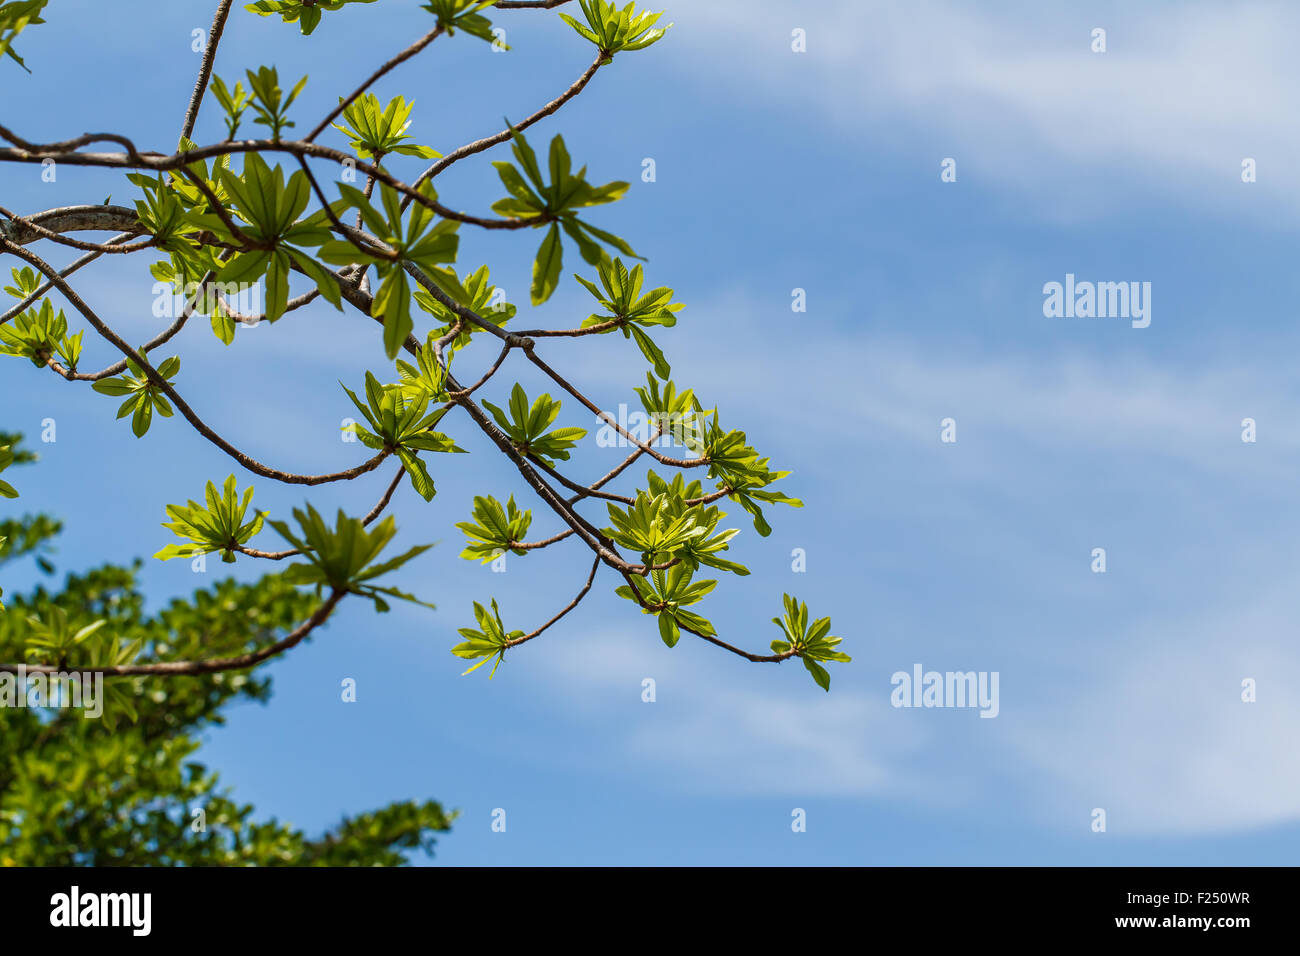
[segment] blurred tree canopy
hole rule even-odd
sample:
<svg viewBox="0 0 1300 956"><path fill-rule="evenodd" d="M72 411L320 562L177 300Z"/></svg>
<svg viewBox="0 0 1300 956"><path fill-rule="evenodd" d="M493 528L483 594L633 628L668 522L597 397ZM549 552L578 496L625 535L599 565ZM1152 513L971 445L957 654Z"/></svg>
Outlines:
<svg viewBox="0 0 1300 956"><path fill-rule="evenodd" d="M116 678L103 686L110 698L100 719L66 707L0 706L0 863L7 866L400 865L413 853L432 854L435 833L448 830L453 817L434 802L403 802L345 819L322 836L310 837L285 822L256 819L253 806L237 802L212 771L196 758L201 732L223 722L223 710L240 700L267 701L271 692L270 678L244 670L174 678L148 675ZM187 649L229 655L259 646L309 612L315 598L273 575L248 585L226 579L151 614L137 585L138 566L103 565L7 598L8 612L0 615L0 658L23 660L36 620L48 620L61 609L74 631L84 622L106 620L100 630L140 645L138 661L155 661ZM62 527L54 518L38 514L0 519L0 569L20 559L34 558L48 575L54 573L52 542ZM13 446L15 465L34 459L18 447L19 436L0 434L0 447ZM121 719L124 705L135 711L135 721Z"/></svg>

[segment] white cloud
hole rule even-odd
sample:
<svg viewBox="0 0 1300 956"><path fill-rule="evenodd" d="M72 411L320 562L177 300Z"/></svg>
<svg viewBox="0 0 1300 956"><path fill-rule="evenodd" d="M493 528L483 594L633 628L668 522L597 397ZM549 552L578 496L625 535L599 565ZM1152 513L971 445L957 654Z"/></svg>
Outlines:
<svg viewBox="0 0 1300 956"><path fill-rule="evenodd" d="M1300 608L1292 583L1300 567L1280 572L1261 597L1258 584L1241 588L1239 605L1191 611L1185 620L1138 623L1115 641L1095 646L1076 660L1079 677L1075 693L1058 695L1054 706L1016 734L1019 753L1049 775L1035 781L1039 814L1046 819L1084 821L1094 806L1107 810L1109 832L1122 835L1206 833L1293 822L1300 817L1300 703L1293 690L1300 685L1300 666L1293 635ZM1250 677L1258 683L1258 702L1242 702L1242 681Z"/></svg>
<svg viewBox="0 0 1300 956"><path fill-rule="evenodd" d="M719 406L724 424L748 428L765 452L778 457L800 455L801 469L822 465L838 469L840 462L821 453L830 443L850 438L869 447L935 446L942 417L957 418L964 463L989 467L1047 449L1084 456L1119 453L1232 475L1277 478L1279 492L1300 467L1300 422L1294 414L1300 392L1289 357L1300 344L1284 334L1264 353L1250 338L1214 350L1203 366L1130 352L1104 361L1068 349L991 352L962 345L928 346L913 340L825 328L804 328L774 349L767 337L737 337L732 333L764 308L744 294L692 305L693 320L662 343L674 359L676 381L696 386L707 407ZM619 394L629 376L624 365L591 365L587 375L608 395ZM1258 441L1250 445L1241 441L1243 419L1256 420ZM1128 341L1149 333L1123 325L1112 332ZM1046 319L1038 316L1029 321L1106 323L1115 321ZM725 364L711 359L718 354L729 355Z"/></svg>
<svg viewBox="0 0 1300 956"><path fill-rule="evenodd" d="M698 60L698 44L707 44L716 63L714 79L814 112L878 151L923 146L937 180L939 158L957 157L960 182L995 182L1034 194L1049 215L1070 218L1094 215L1116 204L1143 200L1150 189L1184 201L1215 204L1223 211L1266 210L1246 188L1300 205L1300 188L1287 166L1300 147L1300 128L1280 120L1291 112L1299 73L1287 39L1300 32L1300 8L1276 3L1102 5L1082 12L1031 2L977 5L941 0L914 0L908 3L839 0L794 8L776 0L714 0L678 14L684 55ZM1258 159L1261 181L1249 188L1239 181L1243 157ZM808 52L798 57L789 51L789 32L795 25L808 31ZM1091 30L1099 26L1108 30L1108 52L1091 53Z"/></svg>
<svg viewBox="0 0 1300 956"><path fill-rule="evenodd" d="M652 627L630 632L569 635L529 663L549 675L547 683L575 708L605 712L604 725L620 731L616 744L621 768L638 765L665 788L753 795L856 795L887 791L921 796L922 790L891 767L921 747L926 735L915 722L898 721L885 692L872 696L842 685L825 695L799 665L752 665L718 653L713 647L665 649ZM644 703L637 694L647 676L656 680L656 703ZM609 755L587 753L576 756L607 767ZM842 679L844 664L832 680Z"/></svg>
<svg viewBox="0 0 1300 956"><path fill-rule="evenodd" d="M709 388L769 435L779 435L781 462L832 483L857 464L870 469L879 504L836 503L840 531L869 540L876 517L933 517L937 492L969 523L960 534L935 539L931 522L916 525L935 567L953 565L974 542L985 560L1006 551L1028 575L979 600L1020 608L1031 593L1040 610L1016 614L1019 632L981 640L976 659L1003 663L1002 714L997 721L948 722L946 713L892 711L880 672L903 659L940 667L957 634L981 634L946 611L941 598L904 600L908 638L874 632L829 698L805 695L713 662L660 653L651 641L609 642L599 654L577 654L566 679L605 687L653 675L681 707L648 723L623 725L623 753L701 786L757 795L788 790L793 779L806 791L828 796L870 795L977 806L983 798L1016 805L1041 826L1068 832L1086 826L1092 807L1106 807L1115 834L1206 833L1300 820L1300 763L1293 745L1300 732L1300 658L1292 636L1300 608L1292 583L1300 572L1287 549L1299 530L1284 511L1260 539L1259 501L1292 495L1300 445L1287 349L1266 356L1225 354L1208 372L1137 357L1106 363L1061 355L947 355L865 335L785 342L780 350L731 341L736 361L708 369ZM1071 506L1085 502L1100 514L1147 556L1123 558L1110 585L1132 595L1103 604L1082 559L1079 577L1061 578L1061 547L1074 547ZM950 470L923 465L938 442L938 419L954 408L966 443ZM745 302L707 307L693 356L712 355ZM773 402L772 386L788 368L820 370L796 382L799 401ZM1096 510L1097 476L1115 472L1150 485L1108 495ZM1257 446L1239 441L1244 408L1268 431ZM1260 680L1260 703L1240 702L1240 680ZM875 622L860 617L835 623L862 638ZM989 494L990 483L1027 482L1019 495ZM680 380L703 381L706 371L685 357ZM832 587L847 587L852 574L832 570ZM848 429L859 444L832 445Z"/></svg>

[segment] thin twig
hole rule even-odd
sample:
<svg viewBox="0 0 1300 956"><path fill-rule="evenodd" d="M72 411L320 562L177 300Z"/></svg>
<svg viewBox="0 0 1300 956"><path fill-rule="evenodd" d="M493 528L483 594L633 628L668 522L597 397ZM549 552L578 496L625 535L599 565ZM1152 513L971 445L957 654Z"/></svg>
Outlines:
<svg viewBox="0 0 1300 956"><path fill-rule="evenodd" d="M180 138L187 139L191 137L202 103L212 71L217 50L233 0L220 0L208 36L199 72L186 114Z"/></svg>
<svg viewBox="0 0 1300 956"><path fill-rule="evenodd" d="M523 636L505 644L506 647L515 647L537 637L573 610L583 599L590 590L601 562L599 556L594 560L585 584L571 602L543 625Z"/></svg>
<svg viewBox="0 0 1300 956"><path fill-rule="evenodd" d="M306 143L313 141L336 119L343 113L346 108L369 89L377 81L397 66L416 55L440 36L444 28L440 25L388 61L378 69L352 93L341 101L305 138Z"/></svg>

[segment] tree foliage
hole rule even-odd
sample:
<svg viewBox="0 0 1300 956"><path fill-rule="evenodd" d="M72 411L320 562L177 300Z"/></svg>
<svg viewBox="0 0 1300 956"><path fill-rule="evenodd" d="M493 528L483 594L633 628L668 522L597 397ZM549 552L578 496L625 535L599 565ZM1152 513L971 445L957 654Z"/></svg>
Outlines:
<svg viewBox="0 0 1300 956"><path fill-rule="evenodd" d="M830 689L826 663L847 661L824 618L808 627L806 608L789 595L771 653L753 653L723 639L707 616L707 597L725 581L750 572L727 555L742 529L730 524L722 503L739 505L760 537L770 534L769 505L803 506L778 488L788 476L673 376L664 342L690 331L673 288L647 285L648 270L629 241L609 230L609 208L629 193L629 183L579 164L558 132L539 154L526 132L555 114L612 63L656 45L669 32L659 13L601 0L584 0L557 13L574 31L557 55L591 43L596 58L560 96L487 137L443 153L412 133L429 128L407 95L382 102L369 88L436 43L499 39L493 21L507 10L567 6L562 2L434 0L413 11L422 34L375 70L312 127L304 122L299 103L309 78L283 83L274 65L234 63L239 51L223 50L221 61L244 71L234 86L212 73L218 51L208 49L197 87L175 152L144 150L124 136L94 133L42 145L0 125L0 163L66 162L121 169L138 194L133 206L68 207L0 220L0 258L13 259L12 307L0 319L5 354L116 399L138 440L185 422L238 464L241 473L209 482L203 500L165 508L175 540L156 554L161 559L219 552L224 561L298 558L265 586L280 595L305 586L315 596L285 636L257 647L253 664L288 650L326 620L341 599L359 594L383 612L392 598L420 601L382 582L387 573L421 556L426 546L406 544L398 557L380 556L398 533L393 520L379 517L403 478L425 502L435 499L440 455L463 452L476 432L518 471L516 483L475 496L462 559L481 562L506 551L531 561L553 545L578 551L594 562L585 586L559 614L532 631L511 627L496 598L473 602L474 627L463 628L453 655L502 663L506 652L539 636L579 606L601 570L614 576L615 591L651 618L669 648L687 633L754 662L802 661L819 686ZM328 474L302 475L261 463L216 432L185 399L180 357L158 352L194 316L207 317L218 340L229 346L239 322L288 323L318 299L378 328L346 397L360 418L348 427L366 458ZM153 276L186 296L186 308L156 339L137 347L126 342L72 285L72 268L55 268L39 251L72 247L89 259L111 256L125 269L143 255ZM594 297L600 309L569 328L519 329L519 313L490 282L488 266L464 259L479 231L542 234L532 253L531 306L549 302L564 276L566 245L582 260L574 280ZM567 339L616 332L633 341L649 367L646 386L634 390L657 427L653 435L634 435L557 368ZM341 511L331 526L308 502L285 522L251 510L252 480L304 485L361 480L384 465L395 468L388 493L363 519ZM97 663L110 677L243 671L250 656L170 643L127 643L92 660L90 637L62 650L77 664ZM497 147L509 153L492 162L505 194L481 215L443 203L438 179L448 168ZM368 0L260 0L245 9L296 26L302 34L363 22ZM572 477L572 451L589 438L589 416L617 433L624 450L603 479ZM0 5L0 51L37 18L44 3ZM230 288L265 287L263 314L241 316L229 302ZM530 396L509 373L521 364L548 378L551 391ZM82 335L113 357L101 372L82 371ZM54 664L47 647L15 644L9 660ZM204 99L212 102L212 142L192 139ZM292 547L268 553L255 545L270 528ZM88 229L114 232L106 243L70 237ZM521 511L514 494L531 493L534 507Z"/></svg>
<svg viewBox="0 0 1300 956"><path fill-rule="evenodd" d="M272 685L266 676L244 668L177 680L145 673L106 683L101 717L86 716L87 711L50 706L10 673L0 677L0 865L37 866L100 865L401 865L414 853L432 853L435 834L449 829L452 817L434 802L404 802L347 818L324 834L313 838L285 822L256 820L252 806L238 802L213 772L196 759L200 734L222 723L224 710L241 701L267 701ZM128 660L141 666L208 653L231 655L252 651L311 612L316 600L279 574L246 584L227 579L147 614L137 580L139 564L129 567L107 565L68 575L60 585L43 585L10 600L8 612L0 616L0 656L37 663L52 654L71 660ZM60 527L45 516L29 515L0 522L0 569L48 545ZM31 457L20 452L0 455L0 463ZM0 435L0 440L17 448L18 435ZM209 504L224 505L210 485Z"/></svg>

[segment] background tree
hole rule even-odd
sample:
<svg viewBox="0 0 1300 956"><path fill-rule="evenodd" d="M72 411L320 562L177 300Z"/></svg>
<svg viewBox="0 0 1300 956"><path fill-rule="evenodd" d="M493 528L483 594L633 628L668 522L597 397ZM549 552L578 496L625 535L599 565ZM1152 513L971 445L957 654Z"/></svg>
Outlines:
<svg viewBox="0 0 1300 956"><path fill-rule="evenodd" d="M382 514L402 483L431 501L438 455L462 452L457 438L476 430L517 469L522 487L476 497L462 557L475 561L572 544L586 554L574 564L587 575L576 595L546 622L528 631L507 625L497 600L477 602L453 654L496 670L509 650L535 639L580 605L602 568L614 574L616 593L650 617L669 648L687 633L755 663L799 659L819 685L829 690L828 662L846 660L826 618L810 622L807 608L788 594L769 653L747 651L719 637L701 605L719 581L704 573L749 574L725 555L739 528L725 526L724 498L747 512L757 534L770 534L765 505L802 505L773 486L786 477L672 374L655 336L676 325L682 307L669 287L650 287L632 244L592 222L592 210L623 198L628 182L600 182L574 163L560 134L539 155L524 133L562 108L617 58L656 45L669 28L658 14L599 0L431 0L429 30L379 66L304 133L292 109L308 78L283 83L274 66L246 67L238 81L212 72L232 0L220 0L175 153L148 151L118 133L91 133L52 143L34 143L0 124L0 162L73 164L121 170L138 195L133 208L103 203L19 215L0 205L0 256L13 259L12 307L0 317L0 342L9 355L116 400L136 440L153 433L162 418L180 417L237 465L242 477L219 470L196 500L166 507L176 539L158 558L292 560L270 588L310 587L316 599L285 632L237 651L212 634L147 650L109 637L112 627L68 648L30 641L0 669L42 672L69 665L118 677L199 675L246 670L301 643L349 595L368 598L381 613L395 600L420 601L383 583L385 575L420 556L427 545L391 553L395 522ZM279 322L318 301L377 324L374 352L343 396L360 417L349 428L370 457L327 474L300 474L257 461L211 427L183 396L182 359L164 346L195 316L206 316L217 338L229 345L238 323ZM436 42L501 42L488 12L569 6L558 14L596 53L569 88L529 116L444 155L410 138L411 100L379 101L369 87ZM588 273L574 275L598 309L572 328L518 330L518 309L491 285L488 266L461 266L461 229L542 233L531 275L530 304L546 302L562 280L566 247L577 252ZM148 255L152 276L186 299L179 316L142 347L126 342L70 282L75 272L94 258ZM552 364L566 339L617 332L636 345L651 367L638 394L648 425L638 433L608 413ZM341 512L329 522L308 503L288 521L268 519L253 508L248 476L304 487L360 480L385 465L393 470L377 503L360 518ZM505 195L482 216L443 204L434 183L448 167L500 145L511 157L493 162ZM631 450L601 477L584 482L567 475L570 452L589 433L560 419L566 401L597 417L612 443ZM267 26L310 34L327 18L365 17L367 0L261 0L245 9L281 21ZM44 13L48 0L0 5L0 51ZM559 396L530 394L517 381L487 400L499 373L520 361L548 377ZM202 146L191 138L208 91L222 115L225 138ZM98 371L82 371L83 333L88 329L120 358ZM534 513L515 504L514 491L528 489L553 525L529 541ZM101 620L88 613L69 622L41 622L44 631L75 634ZM290 546L276 551L253 545L269 528ZM239 311L242 294L264 288L259 311ZM59 267L35 250L45 248L77 258ZM115 233L104 243L72 237L88 230ZM644 458L652 465L639 481L628 482ZM321 143L334 134L347 149Z"/></svg>
<svg viewBox="0 0 1300 956"><path fill-rule="evenodd" d="M235 701L266 701L271 691L270 678L243 669L177 679L158 676L123 678L107 687L115 699L100 719L88 719L82 710L19 705L14 676L5 674L0 687L0 865L400 865L414 852L433 853L434 833L448 830L452 817L436 803L402 802L345 820L320 838L310 839L286 823L254 821L252 806L236 803L211 771L194 759L202 730L222 723L222 711ZM44 632L39 622L58 619L106 621L84 641L105 640L107 634L139 648L132 659L147 664L199 649L226 656L246 653L311 612L314 599L274 574L249 585L227 579L148 616L136 583L136 567L103 566L68 576L62 587L9 597L8 613L0 616L0 651L6 659L20 657ZM45 515L0 519L0 566L31 555L52 573L51 544L61 525ZM16 446L19 435L0 435L0 443ZM17 461L31 461L31 455L18 452Z"/></svg>

